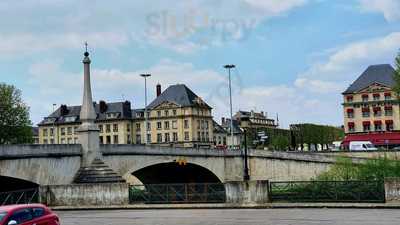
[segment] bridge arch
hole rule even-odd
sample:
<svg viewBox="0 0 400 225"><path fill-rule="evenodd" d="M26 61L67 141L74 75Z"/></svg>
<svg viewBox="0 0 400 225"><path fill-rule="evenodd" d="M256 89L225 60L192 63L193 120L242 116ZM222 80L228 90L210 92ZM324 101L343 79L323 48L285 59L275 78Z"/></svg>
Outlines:
<svg viewBox="0 0 400 225"><path fill-rule="evenodd" d="M12 177L4 176L0 176L0 192L4 192L22 190L38 188L39 186L40 185L31 181L26 180Z"/></svg>
<svg viewBox="0 0 400 225"><path fill-rule="evenodd" d="M130 173L144 184L160 184L183 183L221 183L223 182L220 178L207 168L193 163L188 163L184 165L173 162L164 162L162 163L158 163L141 168L134 171Z"/></svg>

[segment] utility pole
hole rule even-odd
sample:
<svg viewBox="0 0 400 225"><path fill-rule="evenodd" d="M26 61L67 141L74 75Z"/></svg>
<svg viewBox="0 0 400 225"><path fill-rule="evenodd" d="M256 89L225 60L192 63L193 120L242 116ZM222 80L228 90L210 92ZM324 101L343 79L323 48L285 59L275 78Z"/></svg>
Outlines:
<svg viewBox="0 0 400 225"><path fill-rule="evenodd" d="M149 142L147 135L148 137L148 121L147 104L147 78L151 76L151 74L141 74L140 76L144 78L145 82L145 110L144 114L145 118L145 144L147 145Z"/></svg>
<svg viewBox="0 0 400 225"><path fill-rule="evenodd" d="M235 68L235 65L231 64L232 65L225 65L224 68L228 70L229 80L229 87L230 105L230 117L231 119L230 124L231 142L231 151L233 148L233 118L232 95L231 75L231 69Z"/></svg>

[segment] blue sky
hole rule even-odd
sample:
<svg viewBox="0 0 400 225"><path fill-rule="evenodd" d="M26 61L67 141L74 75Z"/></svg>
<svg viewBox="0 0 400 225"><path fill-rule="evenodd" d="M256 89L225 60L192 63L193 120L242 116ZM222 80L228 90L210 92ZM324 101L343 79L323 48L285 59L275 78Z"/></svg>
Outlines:
<svg viewBox="0 0 400 225"><path fill-rule="evenodd" d="M229 115L227 81L227 74L221 65L228 64L237 64L237 70L233 71L234 109L265 111L271 118L279 114L282 126L287 127L290 123L307 122L336 125L342 125L341 92L371 64L392 63L400 45L400 0L182 0L170 1L162 0L144 1L140 0L128 1L119 0L109 1L49 0L1 0L0 8L0 81L15 85L22 90L24 99L31 109L32 122L37 123L52 111L52 103L75 105L81 104L83 43L88 40L92 61L93 92L95 100L117 101L130 100L136 109L144 106L143 81L139 76L140 72L153 74L149 81L150 100L154 98L156 84L160 83L164 89L170 84L185 83L213 107L216 120Z"/></svg>

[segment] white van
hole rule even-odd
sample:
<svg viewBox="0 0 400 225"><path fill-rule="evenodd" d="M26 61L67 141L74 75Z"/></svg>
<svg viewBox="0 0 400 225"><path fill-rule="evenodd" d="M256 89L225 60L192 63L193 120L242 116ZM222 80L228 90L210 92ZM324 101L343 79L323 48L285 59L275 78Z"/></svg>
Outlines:
<svg viewBox="0 0 400 225"><path fill-rule="evenodd" d="M349 150L352 151L372 151L379 150L369 141L351 141L349 145Z"/></svg>

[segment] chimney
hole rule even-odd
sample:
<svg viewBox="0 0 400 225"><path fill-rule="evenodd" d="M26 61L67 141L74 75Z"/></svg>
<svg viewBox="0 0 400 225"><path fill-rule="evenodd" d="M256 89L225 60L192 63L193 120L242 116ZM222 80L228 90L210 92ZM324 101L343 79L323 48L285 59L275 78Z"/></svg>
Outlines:
<svg viewBox="0 0 400 225"><path fill-rule="evenodd" d="M220 125L224 126L225 124L225 118L223 116L221 120L222 124Z"/></svg>
<svg viewBox="0 0 400 225"><path fill-rule="evenodd" d="M162 85L158 84L156 86L156 93L157 97L161 95L161 86Z"/></svg>
<svg viewBox="0 0 400 225"><path fill-rule="evenodd" d="M100 107L99 105L100 111L100 113L105 113L106 112L108 107L106 102L102 100L99 102Z"/></svg>
<svg viewBox="0 0 400 225"><path fill-rule="evenodd" d="M68 113L68 109L66 105L61 105L60 110L60 115L63 116L67 115Z"/></svg>

